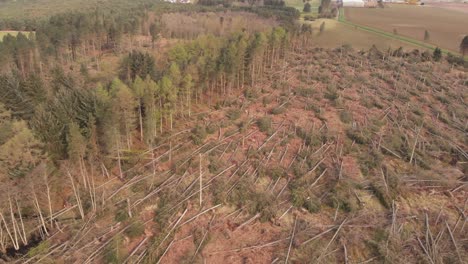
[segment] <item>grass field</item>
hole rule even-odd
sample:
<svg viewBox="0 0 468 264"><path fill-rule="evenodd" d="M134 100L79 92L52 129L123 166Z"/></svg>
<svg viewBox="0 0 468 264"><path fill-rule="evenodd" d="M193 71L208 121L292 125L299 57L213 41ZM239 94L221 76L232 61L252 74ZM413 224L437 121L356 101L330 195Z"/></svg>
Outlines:
<svg viewBox="0 0 468 264"><path fill-rule="evenodd" d="M400 5L390 5L386 8L382 9L354 8L345 8L345 16L346 20L356 24L381 30L390 33L392 33L396 31L397 35L405 36L421 42L424 42L424 33L426 29L429 33L430 38L427 43L453 52L457 52L461 40L465 34L468 34L466 26L468 19L468 14L440 8L418 6Z"/></svg>
<svg viewBox="0 0 468 264"><path fill-rule="evenodd" d="M312 0L308 3L310 3L312 8L310 13L306 13L302 12L304 7L305 2L304 4L303 0L285 0L286 6L294 7L295 8L301 12L301 17L305 15L318 15L318 8L320 4L320 0Z"/></svg>
<svg viewBox="0 0 468 264"><path fill-rule="evenodd" d="M143 2L143 0L134 0L130 1L124 0L16 0L18 1L12 0L4 2L0 2L0 19L30 19L43 18L60 13L74 11L94 10L98 7L103 9L124 10L137 5Z"/></svg>
<svg viewBox="0 0 468 264"><path fill-rule="evenodd" d="M4 36L9 35L15 36L21 31L0 31L0 43L3 40ZM28 34L28 32L24 32L27 34Z"/></svg>
<svg viewBox="0 0 468 264"><path fill-rule="evenodd" d="M388 48L395 49L402 47L408 50L417 49L415 48L422 49L419 46L403 42L396 39L391 39L374 33L361 30L354 26L342 23L336 20L328 19L319 19L311 23L314 31L316 33L313 41L313 45L326 48L333 48L347 44L358 50L368 50L373 44L380 50L387 50ZM323 21L325 24L325 29L323 33L319 34L319 27Z"/></svg>

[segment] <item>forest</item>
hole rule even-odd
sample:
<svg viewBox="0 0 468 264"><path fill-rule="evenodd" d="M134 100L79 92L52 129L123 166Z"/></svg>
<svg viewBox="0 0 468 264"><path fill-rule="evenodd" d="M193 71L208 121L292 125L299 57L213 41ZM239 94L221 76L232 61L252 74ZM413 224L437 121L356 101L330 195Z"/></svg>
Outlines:
<svg viewBox="0 0 468 264"><path fill-rule="evenodd" d="M15 36L6 35L0 43L0 262L90 263L222 263L269 263L277 261L296 263L412 262L443 263L463 263L468 251L464 230L466 221L467 119L466 89L468 85L467 63L463 58L439 52L394 50L379 51L375 46L356 52L351 46L313 48L314 33L310 25L298 23L299 12L280 1L251 2L201 1L197 4L173 4L148 0L130 2L113 0L98 6L92 1L72 11L66 9L35 17L4 18L0 22L0 29L21 31Z"/></svg>

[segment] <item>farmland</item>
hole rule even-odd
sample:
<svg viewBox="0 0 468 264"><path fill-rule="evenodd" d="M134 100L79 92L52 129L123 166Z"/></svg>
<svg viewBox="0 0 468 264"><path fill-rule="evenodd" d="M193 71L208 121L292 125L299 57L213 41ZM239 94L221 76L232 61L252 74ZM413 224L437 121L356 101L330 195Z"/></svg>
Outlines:
<svg viewBox="0 0 468 264"><path fill-rule="evenodd" d="M313 46L326 48L331 46L332 48L344 45L349 45L355 49L362 50L367 50L374 44L379 50L395 49L402 47L407 50L417 49L415 48L421 49L421 47L397 40L389 38L376 34L358 29L353 26L338 22L339 21L328 19L319 19L310 23L315 33L315 36L312 43ZM321 34L319 31L320 25L324 22L325 24L325 29Z"/></svg>
<svg viewBox="0 0 468 264"><path fill-rule="evenodd" d="M345 16L348 21L361 25L371 27L415 39L423 42L426 29L430 35L427 43L455 52L457 52L461 40L466 33L466 21L468 21L468 14L460 12L439 8L402 5L390 5L383 9L345 8Z"/></svg>
<svg viewBox="0 0 468 264"><path fill-rule="evenodd" d="M290 6L295 8L302 12L304 7L305 2L304 4L303 0L286 0L285 2L287 6ZM313 0L309 2L311 5L311 13L309 14L313 14L317 15L318 13L318 8L320 5L320 1L318 0ZM305 12L304 14L306 14Z"/></svg>
<svg viewBox="0 0 468 264"><path fill-rule="evenodd" d="M75 11L94 10L98 2L101 7L109 8L112 6L114 10L118 10L126 6L134 5L142 1L131 1L132 3L126 3L125 1L105 0L69 0L65 1L59 0L38 0L34 1L30 0L26 0L22 1L7 1L3 3L0 3L0 18L7 19L28 19L41 18L59 13L70 11Z"/></svg>

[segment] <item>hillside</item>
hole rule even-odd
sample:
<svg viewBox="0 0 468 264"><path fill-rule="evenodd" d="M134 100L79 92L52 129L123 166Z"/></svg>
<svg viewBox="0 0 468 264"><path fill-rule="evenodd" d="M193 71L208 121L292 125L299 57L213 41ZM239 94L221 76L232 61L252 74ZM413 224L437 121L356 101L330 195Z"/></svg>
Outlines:
<svg viewBox="0 0 468 264"><path fill-rule="evenodd" d="M205 10L169 5L169 10L135 10L121 21L119 13L61 14L40 25L34 37L6 37L0 46L0 174L0 263L380 263L463 263L468 258L467 215L468 147L467 66L463 58L400 49L380 51L374 46L358 51L348 45L326 49L313 47L318 37L309 26L292 23L299 15L286 8L250 8L209 7ZM140 22L133 29L126 22L136 19Z"/></svg>

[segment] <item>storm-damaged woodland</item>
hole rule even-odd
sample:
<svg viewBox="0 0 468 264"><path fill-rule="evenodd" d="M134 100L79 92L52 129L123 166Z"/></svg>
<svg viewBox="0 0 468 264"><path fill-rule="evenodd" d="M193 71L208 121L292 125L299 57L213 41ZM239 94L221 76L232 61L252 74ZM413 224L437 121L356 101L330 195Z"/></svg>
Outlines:
<svg viewBox="0 0 468 264"><path fill-rule="evenodd" d="M298 13L286 7L194 7L160 4L141 6L135 13L136 20L125 24L118 13L89 13L53 16L39 24L33 33L5 37L0 44L2 75L0 79L0 261L24 263L221 263L462 263L467 257L467 100L468 76L464 59L425 51L385 50L371 49L360 52L348 46L326 49L314 47L314 40L320 32L294 23ZM175 17L188 26L180 26L174 22Z"/></svg>

